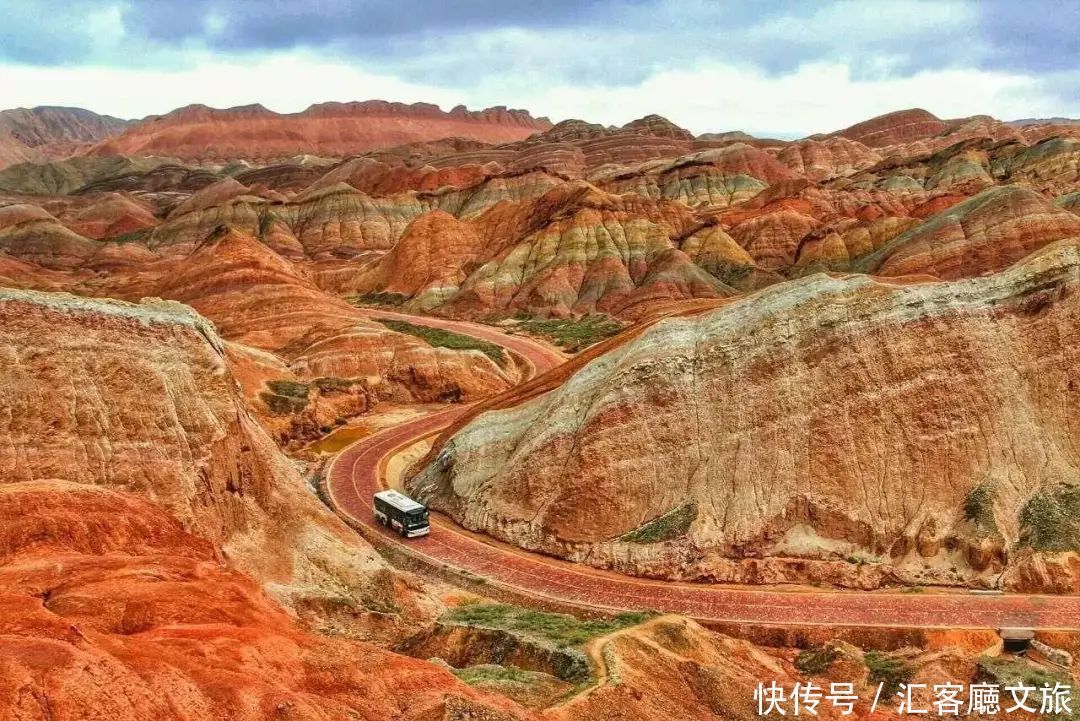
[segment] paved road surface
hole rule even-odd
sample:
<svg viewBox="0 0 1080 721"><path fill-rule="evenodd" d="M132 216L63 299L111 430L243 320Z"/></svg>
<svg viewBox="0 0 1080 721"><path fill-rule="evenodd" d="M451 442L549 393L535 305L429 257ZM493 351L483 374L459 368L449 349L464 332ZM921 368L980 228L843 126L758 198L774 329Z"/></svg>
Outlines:
<svg viewBox="0 0 1080 721"><path fill-rule="evenodd" d="M399 544L438 567L449 565L496 581L528 594L606 610L653 610L678 613L704 621L771 623L798 625L850 625L955 628L1080 628L1080 596L1034 596L1030 595L976 596L963 593L920 593L784 591L656 581L619 575L530 553L462 529L447 518L434 513L432 535L406 541L379 525L372 516L371 496L382 488L385 463L396 451L442 429L468 409L458 406L410 421L360 440L339 454L330 467L328 490L338 510L390 543ZM380 312L381 317L393 317L474 335L499 343L527 358L540 373L558 364L562 358L549 348L526 338L507 336L491 328L443 320Z"/></svg>

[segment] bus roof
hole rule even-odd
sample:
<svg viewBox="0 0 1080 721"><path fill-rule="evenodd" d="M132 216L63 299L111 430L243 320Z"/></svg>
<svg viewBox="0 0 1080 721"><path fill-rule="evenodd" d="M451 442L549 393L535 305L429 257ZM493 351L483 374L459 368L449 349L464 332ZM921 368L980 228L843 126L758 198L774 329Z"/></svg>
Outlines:
<svg viewBox="0 0 1080 721"><path fill-rule="evenodd" d="M385 490L374 494L374 497L383 501L403 512L408 512L418 510L424 510L425 506L395 490Z"/></svg>

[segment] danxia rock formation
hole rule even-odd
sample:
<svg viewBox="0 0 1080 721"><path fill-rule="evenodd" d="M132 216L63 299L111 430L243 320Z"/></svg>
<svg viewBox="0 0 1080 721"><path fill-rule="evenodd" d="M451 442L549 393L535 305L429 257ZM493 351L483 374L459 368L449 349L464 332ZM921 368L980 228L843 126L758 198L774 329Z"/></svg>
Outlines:
<svg viewBox="0 0 1080 721"><path fill-rule="evenodd" d="M861 277L831 278L822 275L770 288L697 318L662 320L639 337L591 362L549 394L479 416L457 433L410 485L410 489L465 525L525 547L635 574L748 583L817 582L871 588L885 583L992 584L999 575L1012 590L1077 590L1077 540L1068 533L1039 542L1034 509L1068 503L1078 464L1069 430L1075 362L1072 358L1080 258L1077 238L1055 244L997 275L949 283L890 284Z"/></svg>
<svg viewBox="0 0 1080 721"><path fill-rule="evenodd" d="M377 101L356 103L327 103L315 105L300 113L282 115L256 105L219 110L199 105L185 107L163 116L147 118L119 135L96 146L91 152L98 155L155 155L195 161L216 161L242 159L263 161L290 157L302 153L329 156L348 156L411 142L460 137L490 142L503 142L521 139L551 126L545 119L533 119L527 112L499 107L472 112L460 105L446 113L433 105L421 103L410 105Z"/></svg>
<svg viewBox="0 0 1080 721"><path fill-rule="evenodd" d="M1001 658L995 632L757 627L740 622L718 634L683 618L576 605L586 620L535 616L532 640L476 623L443 634L450 609L497 601L536 602L526 591L453 571L449 529L484 558L530 550L608 571L671 580L753 585L810 584L830 603L835 588L877 590L898 586L1004 589L1007 603L1069 603L1018 594L1080 594L1080 496L1074 434L1080 278L1080 128L1055 119L1010 124L982 115L950 120L908 109L795 141L759 138L737 131L696 135L656 114L613 127L572 119L552 123L523 111L372 102L323 104L289 115L254 106L217 110L197 105L131 123L62 107L0 112L0 467L0 718L369 719L753 719L756 681L846 680L871 696L881 662L920 684L1066 672L1039 661ZM379 473L446 514L425 541L390 541L340 494L350 483L365 513ZM572 649L535 640L551 628L600 629ZM1080 654L1075 633L1039 631L1041 641Z"/></svg>
<svg viewBox="0 0 1080 721"><path fill-rule="evenodd" d="M26 161L39 161L66 156L117 133L128 125L127 121L107 116L102 116L80 108L48 107L38 107L30 109L23 108L0 111L0 168Z"/></svg>

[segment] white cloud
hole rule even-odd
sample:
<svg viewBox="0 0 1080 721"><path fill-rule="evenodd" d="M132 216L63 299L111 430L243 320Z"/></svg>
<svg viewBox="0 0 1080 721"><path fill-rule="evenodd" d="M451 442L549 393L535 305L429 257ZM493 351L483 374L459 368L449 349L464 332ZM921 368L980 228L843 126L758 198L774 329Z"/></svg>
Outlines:
<svg viewBox="0 0 1080 721"><path fill-rule="evenodd" d="M196 102L221 108L258 102L277 112L297 112L315 102L358 100L376 98L406 102L429 101L449 107L460 102L463 96L451 90L407 82L388 76L371 73L340 63L322 61L300 52L273 56L258 60L241 58L231 62L216 61L206 55L194 59L188 67L179 70L143 69L86 66L48 67L0 65L0 107L47 105L67 105L88 108L96 112L131 118L163 113Z"/></svg>
<svg viewBox="0 0 1080 721"><path fill-rule="evenodd" d="M303 51L223 62L200 54L184 70L124 69L97 67L52 68L0 65L0 108L49 104L73 105L128 118L157 114L194 102L221 107L259 102L278 112L296 112L317 101L379 98L406 102L427 101L447 108L462 102L473 108L496 104L523 107L556 120L571 117L609 124L621 124L649 113L658 113L695 132L735 129L789 137L834 130L891 110L919 106L946 118L986 113L1005 118L1056 115L1080 115L1080 100L1065 107L1040 79L1022 74L969 69L926 70L907 77L858 78L841 62L807 64L788 74L770 75L750 67L711 63L684 70L653 72L637 85L618 87L539 83L535 77L496 76L465 89L402 81L387 74L372 73L340 61L329 62Z"/></svg>
<svg viewBox="0 0 1080 721"><path fill-rule="evenodd" d="M816 63L803 66L786 75L771 76L749 68L712 64L692 70L656 73L635 87L610 88L598 87L501 88L504 100L557 118L578 117L607 124L620 124L649 113L658 113L695 132L742 129L756 134L794 137L839 129L870 117L898 109L921 106L942 117L962 117L985 113L1001 118L1080 114L1080 101L1066 108L1035 78L1020 74L975 70L924 71L904 78L854 79L848 66L838 63ZM482 89L481 96L486 102L495 88Z"/></svg>

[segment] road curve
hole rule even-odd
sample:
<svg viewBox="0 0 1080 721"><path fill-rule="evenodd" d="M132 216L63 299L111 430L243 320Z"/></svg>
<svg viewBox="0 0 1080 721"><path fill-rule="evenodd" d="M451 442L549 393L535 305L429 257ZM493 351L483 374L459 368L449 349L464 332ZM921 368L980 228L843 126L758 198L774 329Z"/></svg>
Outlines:
<svg viewBox="0 0 1080 721"><path fill-rule="evenodd" d="M468 410L468 406L457 406L381 431L346 448L329 465L327 480L328 495L336 510L364 529L365 536L399 547L437 568L448 566L482 577L528 596L546 598L560 604L606 610L653 610L681 614L706 622L731 622L792 625L824 625L978 629L1010 627L1064 629L1080 627L1080 596L1043 596L1012 594L993 596L930 592L916 594L847 591L825 592L786 591L658 581L624 576L527 552L465 530L443 515L433 513L431 536L406 541L378 524L372 515L371 496L383 488L385 463L397 451L443 429ZM495 341L527 358L540 373L558 364L561 356L544 345L484 327L482 336L473 324L381 312L382 317L397 317Z"/></svg>

